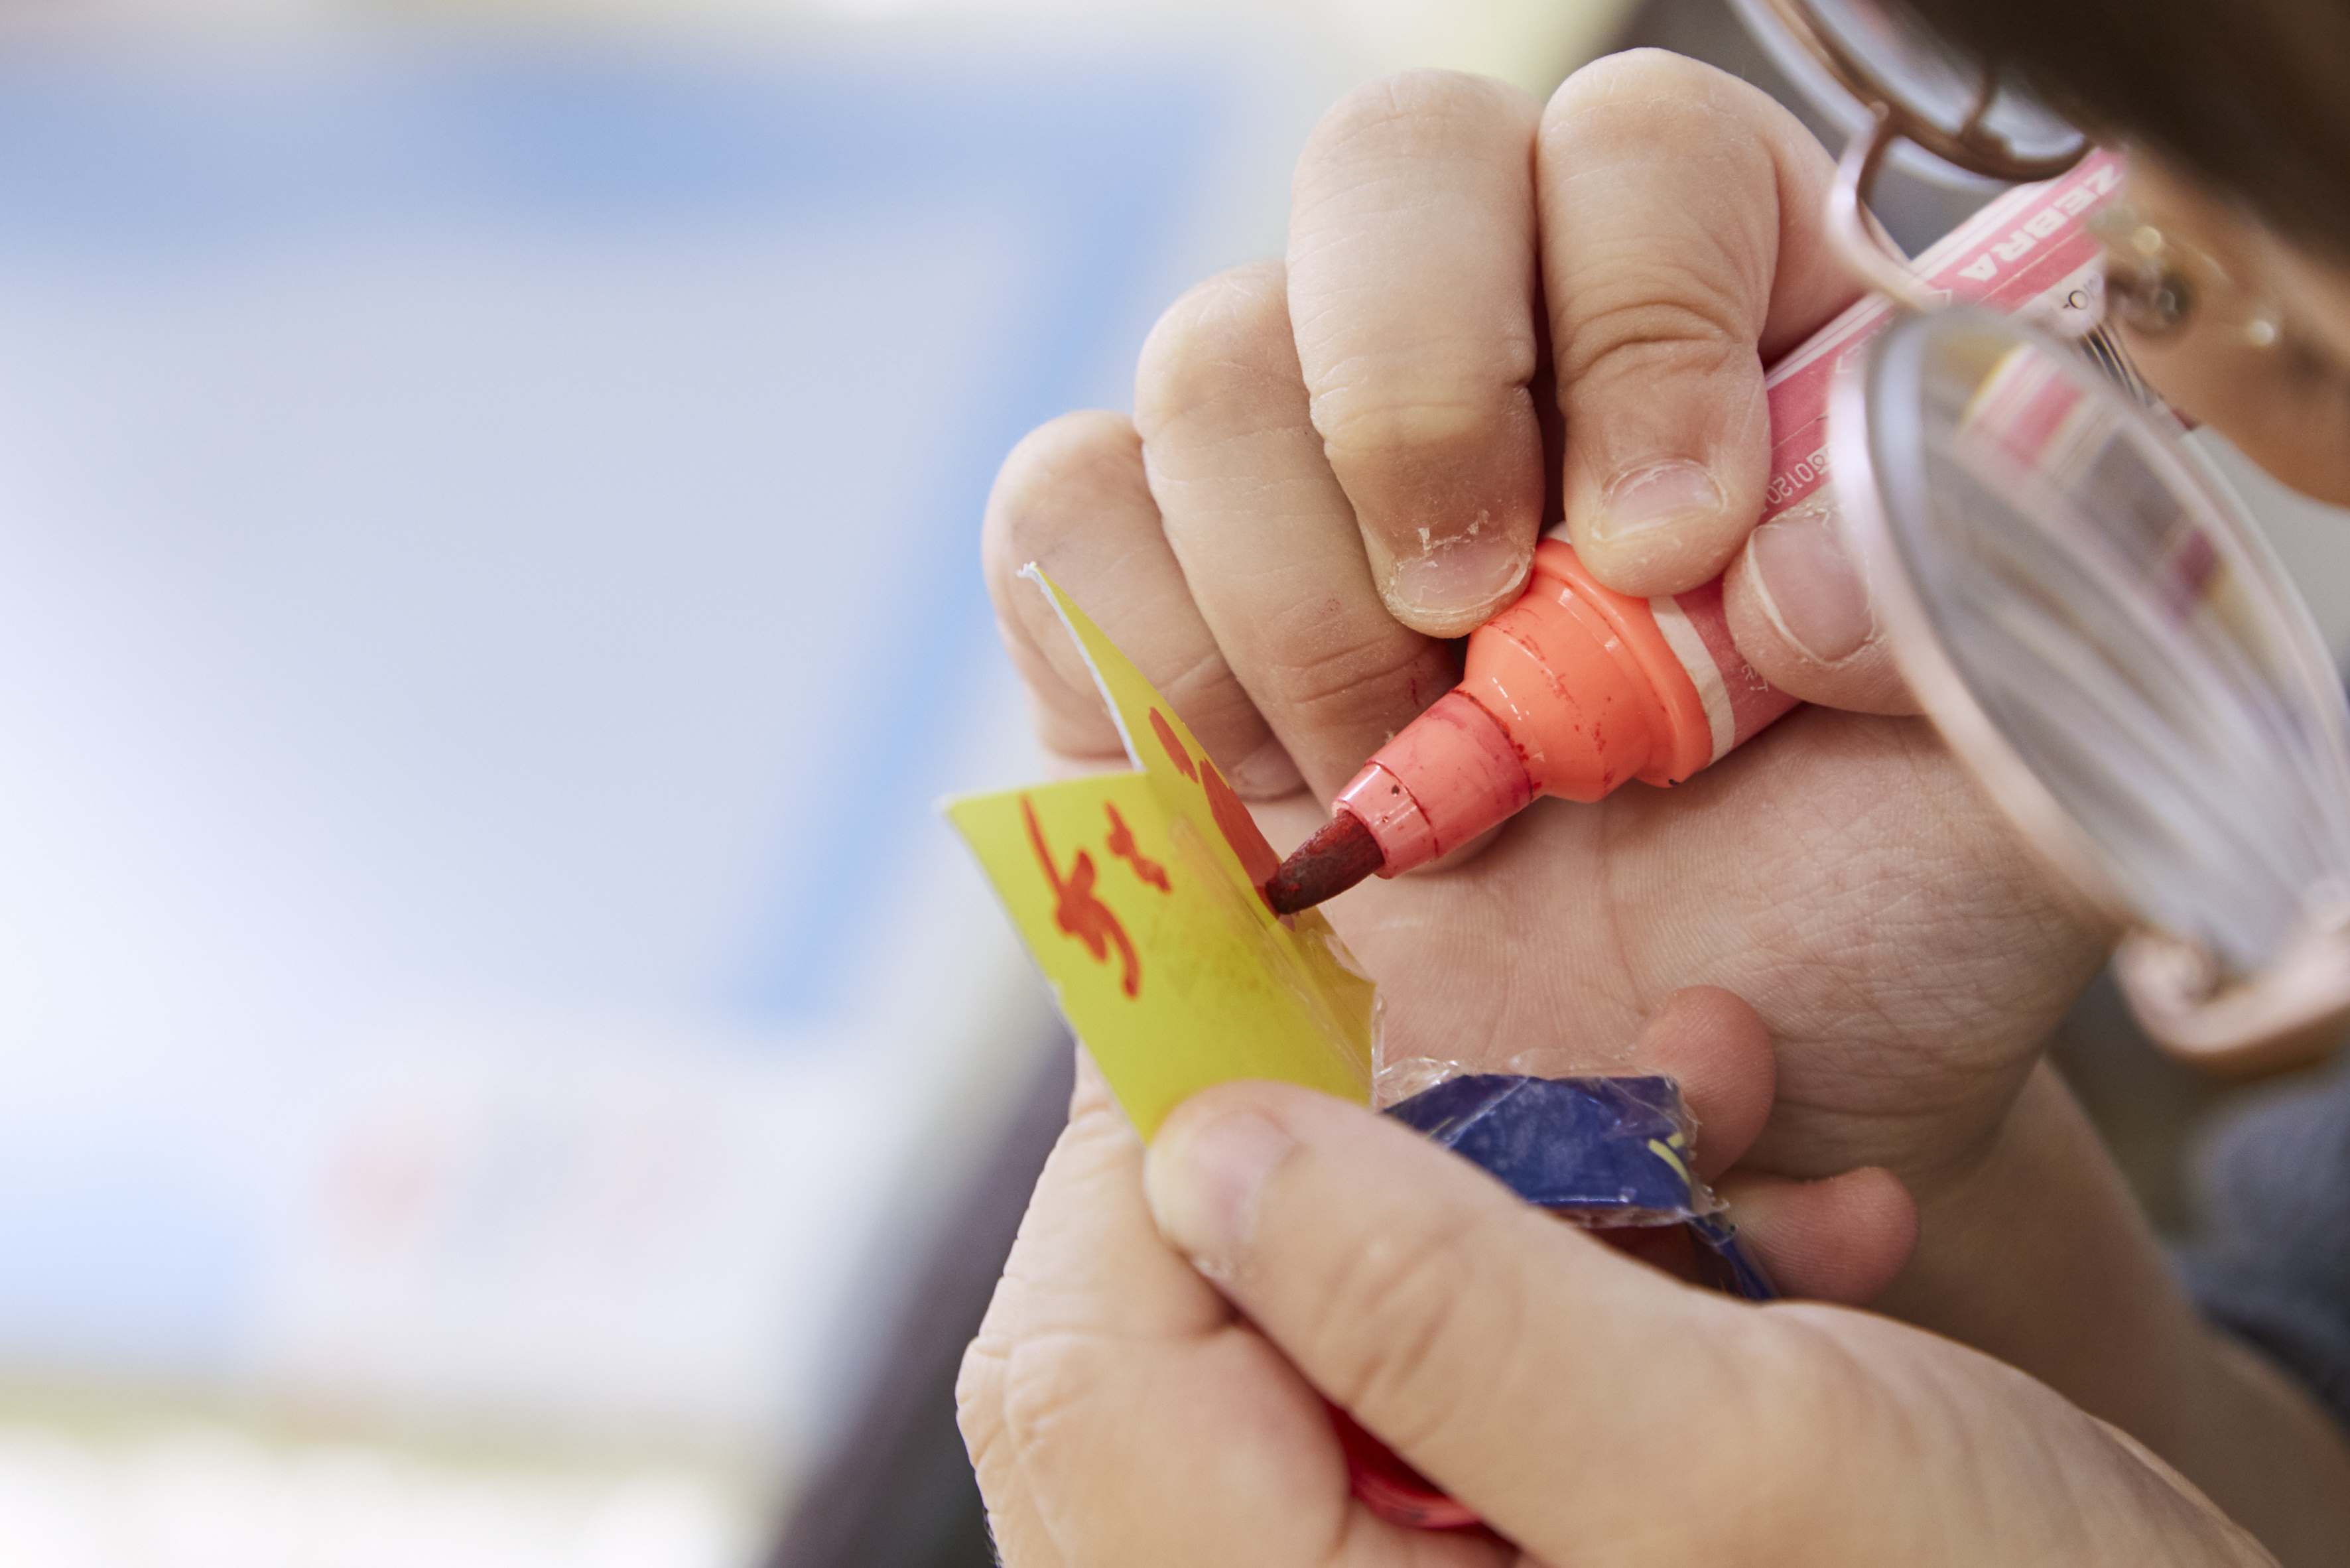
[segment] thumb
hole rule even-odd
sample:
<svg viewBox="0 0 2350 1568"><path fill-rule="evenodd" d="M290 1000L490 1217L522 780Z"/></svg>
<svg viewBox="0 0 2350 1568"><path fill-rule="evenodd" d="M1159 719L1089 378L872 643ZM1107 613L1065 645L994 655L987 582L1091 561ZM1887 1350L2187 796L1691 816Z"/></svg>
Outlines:
<svg viewBox="0 0 2350 1568"><path fill-rule="evenodd" d="M1626 1565L1739 1560L1745 1547L1730 1521L1701 1517L1687 1501L1711 1494L1751 1499L1770 1481L1752 1443L1766 1417L1779 1433L1822 1407L1816 1376L1795 1371L1809 1338L1772 1334L1765 1317L1741 1303L1682 1285L1525 1205L1471 1165L1377 1115L1292 1085L1235 1083L1196 1096L1162 1125L1146 1164L1146 1189L1161 1233L1193 1259L1318 1389L1512 1540L1544 1561L1596 1559Z"/></svg>
<svg viewBox="0 0 2350 1568"><path fill-rule="evenodd" d="M1868 585L1841 531L1832 504L1825 493L1783 511L1753 531L1725 577L1723 608L1733 641L1751 667L1770 684L1806 701L1860 712L1906 714L1918 711L1871 606Z"/></svg>
<svg viewBox="0 0 2350 1568"><path fill-rule="evenodd" d="M1912 1327L1831 1306L1744 1303L1682 1284L1524 1205L1468 1163L1373 1113L1291 1085L1225 1084L1197 1096L1165 1121L1146 1159L1146 1190L1157 1223L1318 1389L1535 1561L1659 1568L1713 1563L1798 1562L1822 1568L1894 1562L2251 1563L2257 1549L2174 1472L2022 1373Z"/></svg>

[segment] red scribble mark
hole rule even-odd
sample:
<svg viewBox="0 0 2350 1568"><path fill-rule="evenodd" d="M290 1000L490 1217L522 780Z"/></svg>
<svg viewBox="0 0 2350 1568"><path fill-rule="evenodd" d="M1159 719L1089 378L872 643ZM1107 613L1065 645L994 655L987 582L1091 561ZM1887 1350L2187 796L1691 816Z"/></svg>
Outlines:
<svg viewBox="0 0 2350 1568"><path fill-rule="evenodd" d="M1159 709L1150 710L1150 722L1155 734L1178 770L1188 779L1198 781L1199 775L1192 759L1176 734L1167 718Z"/></svg>
<svg viewBox="0 0 2350 1568"><path fill-rule="evenodd" d="M1238 857L1261 898L1265 885L1281 864L1243 805L1211 763L1203 757L1195 763L1162 712L1155 707L1149 711L1153 732L1180 772L1202 784L1215 824Z"/></svg>
<svg viewBox="0 0 2350 1568"><path fill-rule="evenodd" d="M1279 868L1280 861L1244 805L1211 763L1203 762L1201 781L1215 823L1240 860L1246 875L1261 894L1265 884Z"/></svg>
<svg viewBox="0 0 2350 1568"><path fill-rule="evenodd" d="M1110 835L1106 843L1106 849L1111 856L1127 861L1141 881L1163 893L1171 890L1167 872L1162 865L1143 856L1130 829L1114 804L1105 802L1105 807L1111 827Z"/></svg>
<svg viewBox="0 0 2350 1568"><path fill-rule="evenodd" d="M1066 882L1055 863L1028 796L1022 795L1022 808L1029 839L1055 894L1054 923L1061 931L1080 940L1096 961L1106 961L1113 944L1119 954L1121 967L1120 990L1131 999L1139 993L1139 966L1135 949L1111 909L1094 892L1096 867L1088 851L1079 850Z"/></svg>

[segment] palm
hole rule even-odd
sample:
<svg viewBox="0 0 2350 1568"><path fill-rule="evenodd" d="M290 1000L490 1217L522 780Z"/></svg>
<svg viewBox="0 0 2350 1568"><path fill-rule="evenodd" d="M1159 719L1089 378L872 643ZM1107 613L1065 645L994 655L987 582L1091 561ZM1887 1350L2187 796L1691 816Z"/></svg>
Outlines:
<svg viewBox="0 0 2350 1568"><path fill-rule="evenodd" d="M1383 988L1387 1061L1425 1056L1496 1065L1531 1049L1578 1065L1609 1061L1670 991L1690 984L1721 984L1751 1001L1773 1029L1780 1057L1779 1110L1751 1163L1790 1175L1815 1176L1873 1162L1913 1178L1960 1158L1986 1137L2020 1086L2040 1043L2100 960L2099 937L2064 911L2037 868L1922 722L1803 710L1722 765L1669 793L1634 784L1594 806L1545 802L1517 819L1488 851L1462 866L1367 887L1330 907L1332 921ZM1301 797L1266 813L1277 844L1296 841L1318 815Z"/></svg>

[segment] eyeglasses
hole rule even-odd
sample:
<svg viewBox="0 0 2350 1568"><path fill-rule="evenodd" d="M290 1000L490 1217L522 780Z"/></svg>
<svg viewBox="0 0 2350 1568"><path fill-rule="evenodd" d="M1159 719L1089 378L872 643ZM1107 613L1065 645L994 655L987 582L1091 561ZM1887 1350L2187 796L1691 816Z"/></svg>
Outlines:
<svg viewBox="0 0 2350 1568"><path fill-rule="evenodd" d="M1759 29L1801 51L1795 71L1814 88L1829 84L1868 118L1866 134L1854 137L1842 161L1829 214L1830 229L1846 258L1872 287L1913 307L1924 307L1905 259L1888 250L1866 215L1866 197L1889 152L1906 143L1965 171L2005 182L2034 182L2060 175L2088 152L2089 138L1990 68L1963 67L1878 0L1739 0ZM2105 285L2113 317L2136 334L2173 338L2199 322L2241 348L2284 351L2296 372L2350 386L2350 372L2304 333L2290 329L2275 295L2239 277L2149 214L2118 203L2092 223L2110 248Z"/></svg>
<svg viewBox="0 0 2350 1568"><path fill-rule="evenodd" d="M2158 336L2208 325L2258 350L2293 341L2274 308L2216 262L2113 198L2114 171L2083 133L1992 70L1961 64L1882 0L1740 0L1765 43L1854 125L1829 202L1830 233L1859 275L1897 308L1897 320L1844 356L1829 396L1825 452L1838 513L1905 678L1959 758L2083 902L2125 926L2116 976L2147 1032L2174 1054L2243 1070L2298 1062L2333 1044L2350 1018L2350 717L2332 662L2305 607L2221 476L2137 381L2105 319ZM1995 181L2054 181L2007 237L1974 235L1975 260L1945 266L1899 257L1866 217L1866 197L1887 161L1923 154ZM2026 296L2055 334L1969 300L2018 306Z"/></svg>
<svg viewBox="0 0 2350 1568"><path fill-rule="evenodd" d="M2208 298L2241 298L2245 291L2215 258L2177 238L2137 210L2124 203L2099 213L2090 225L2107 246L2106 294L2115 314L2135 331L2150 337L2169 337L2182 330ZM2238 320L2227 324L2244 346L2264 349L2275 347L2283 337L2279 310L2272 300L2262 297L2242 310Z"/></svg>

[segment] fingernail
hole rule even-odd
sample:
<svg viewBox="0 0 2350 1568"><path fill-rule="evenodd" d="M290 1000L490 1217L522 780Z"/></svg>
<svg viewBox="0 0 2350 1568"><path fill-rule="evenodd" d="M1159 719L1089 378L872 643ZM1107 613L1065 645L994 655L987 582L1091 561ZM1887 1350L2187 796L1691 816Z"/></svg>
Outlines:
<svg viewBox="0 0 2350 1568"><path fill-rule="evenodd" d="M1271 1121L1253 1112L1235 1112L1206 1118L1178 1118L1159 1131L1146 1166L1146 1194L1160 1233L1211 1277L1228 1279L1248 1246L1254 1227L1260 1196L1268 1178L1295 1147L1290 1134Z"/></svg>
<svg viewBox="0 0 2350 1568"><path fill-rule="evenodd" d="M1388 598L1424 629L1466 631L1487 618L1523 581L1531 560L1531 546L1481 521L1470 534L1449 539L1422 539L1419 554L1397 558L1388 581Z"/></svg>
<svg viewBox="0 0 2350 1568"><path fill-rule="evenodd" d="M1720 514L1725 504L1724 494L1707 466L1688 460L1675 459L1646 464L1619 472L1607 486L1590 533L1596 540L1612 542L1644 535L1682 520L1709 518Z"/></svg>
<svg viewBox="0 0 2350 1568"><path fill-rule="evenodd" d="M1282 742L1276 738L1269 739L1230 770L1230 782L1237 794L1247 799L1266 800L1281 798L1305 786L1302 774Z"/></svg>
<svg viewBox="0 0 2350 1568"><path fill-rule="evenodd" d="M1779 631L1804 654L1822 665L1836 664L1860 649L1875 630L1865 584L1847 553L1832 514L1824 507L1803 506L1760 527L1750 541L1751 580L1765 610Z"/></svg>

